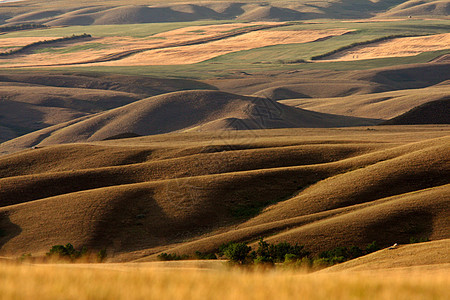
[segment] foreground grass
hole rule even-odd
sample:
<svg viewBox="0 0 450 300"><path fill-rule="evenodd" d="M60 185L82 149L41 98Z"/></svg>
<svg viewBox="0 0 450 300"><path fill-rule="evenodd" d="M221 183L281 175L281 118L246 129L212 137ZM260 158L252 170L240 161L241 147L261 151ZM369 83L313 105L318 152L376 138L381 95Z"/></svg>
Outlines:
<svg viewBox="0 0 450 300"><path fill-rule="evenodd" d="M215 270L155 268L139 265L133 266L127 265L123 267L103 265L24 265L2 264L0 268L0 294L2 299L176 299L323 299L445 299L448 295L449 275L447 270L437 271L381 271L361 273L315 273L307 274L300 271L248 271L233 269L221 269Z"/></svg>

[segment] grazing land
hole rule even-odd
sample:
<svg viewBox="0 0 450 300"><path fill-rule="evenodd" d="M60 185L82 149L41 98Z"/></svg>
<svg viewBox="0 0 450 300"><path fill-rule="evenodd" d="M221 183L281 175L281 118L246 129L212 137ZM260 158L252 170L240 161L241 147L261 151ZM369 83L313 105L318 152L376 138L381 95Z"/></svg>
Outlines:
<svg viewBox="0 0 450 300"><path fill-rule="evenodd" d="M450 191L450 4L440 0L383 0L221 1L150 0L55 1L0 1L0 279L0 298L73 299L147 298L174 299L281 298L334 299L447 299L449 281Z"/></svg>
<svg viewBox="0 0 450 300"><path fill-rule="evenodd" d="M366 299L446 299L449 280L448 273L444 270L433 271L425 270L401 270L391 271L349 272L314 274L307 274L297 271L246 272L241 270L228 270L222 271L195 269L169 269L163 270L146 265L120 266L104 266L44 265L31 266L27 265L18 266L1 264L0 273L3 279L0 283L0 290L4 299L12 299L33 297L35 299L60 299L62 291L66 299L78 299L82 298L97 299L113 298L120 299L142 299L143 297L153 299L196 299L200 298L217 299L234 299L242 297L249 299L291 299L301 295L305 299L329 299L330 294L335 299L347 299L351 298ZM25 287L18 284L24 281L28 282Z"/></svg>

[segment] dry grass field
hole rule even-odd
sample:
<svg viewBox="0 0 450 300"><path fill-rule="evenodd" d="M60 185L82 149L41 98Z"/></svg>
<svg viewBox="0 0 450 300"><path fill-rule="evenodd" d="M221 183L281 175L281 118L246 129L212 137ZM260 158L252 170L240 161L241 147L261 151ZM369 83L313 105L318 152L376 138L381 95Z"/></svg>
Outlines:
<svg viewBox="0 0 450 300"><path fill-rule="evenodd" d="M304 299L329 299L331 295L335 299L447 299L449 279L448 269L434 271L420 270L406 270L386 271L321 273L305 274L300 271L279 271L249 272L238 270L167 269L163 270L141 265L122 267L118 270L113 267L98 268L94 265L79 267L75 265L10 265L2 263L0 270L0 290L3 299L23 299L27 298L40 299L106 299L229 299L292 299L300 297Z"/></svg>
<svg viewBox="0 0 450 300"><path fill-rule="evenodd" d="M150 0L52 1L0 1L0 299L434 299L448 299L450 279L450 38L449 1L436 0L385 0L373 1L325 0L221 1ZM225 260L235 244L223 251L226 243L246 243L248 265L238 267ZM73 244L71 258L51 255L68 251ZM267 250L257 250L267 242Z"/></svg>
<svg viewBox="0 0 450 300"><path fill-rule="evenodd" d="M421 37L413 37L397 38L392 40L380 42L362 46L358 46L348 50L346 50L326 58L327 61L348 61L379 58L384 57L391 57L412 56L423 52L448 49L450 44L450 33L448 34L443 34Z"/></svg>
<svg viewBox="0 0 450 300"><path fill-rule="evenodd" d="M192 254L196 251L209 252L228 241L253 241L260 236L270 235L269 242L284 241L303 244L314 253L341 245L364 245L376 239L382 246L408 242L412 236L426 237L433 240L448 238L449 156L448 126L397 127L384 126L375 128L321 129L299 129L175 133L150 137L44 147L0 157L2 218L0 225L6 234L0 238L2 255L14 256L20 253L44 254L52 245L70 242L78 247L107 248L111 260L120 261L137 259L152 260L160 252Z"/></svg>

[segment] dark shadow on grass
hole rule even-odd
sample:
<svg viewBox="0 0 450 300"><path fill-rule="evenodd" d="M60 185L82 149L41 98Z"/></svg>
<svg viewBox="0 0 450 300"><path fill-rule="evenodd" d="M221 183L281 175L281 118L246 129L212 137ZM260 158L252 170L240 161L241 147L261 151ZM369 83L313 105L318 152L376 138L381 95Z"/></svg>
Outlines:
<svg viewBox="0 0 450 300"><path fill-rule="evenodd" d="M10 240L19 235L22 231L22 229L17 225L11 222L8 213L4 212L0 212L0 251L4 245Z"/></svg>

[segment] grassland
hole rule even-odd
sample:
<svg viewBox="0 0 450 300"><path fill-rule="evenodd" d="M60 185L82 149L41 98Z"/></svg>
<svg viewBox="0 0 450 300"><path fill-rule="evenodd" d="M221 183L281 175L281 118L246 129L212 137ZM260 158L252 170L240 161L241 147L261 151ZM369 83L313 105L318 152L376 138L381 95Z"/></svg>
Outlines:
<svg viewBox="0 0 450 300"><path fill-rule="evenodd" d="M416 55L404 57L392 57L338 62L302 63L314 56L323 54L357 42L361 42L391 35L393 33L404 35L427 35L445 33L449 32L449 24L447 20L412 20L398 21L358 22L324 21L313 23L300 23L280 28L280 30L326 30L330 28L338 28L344 30L353 30L350 33L308 43L276 45L225 54L196 64L180 65L155 65L129 66L80 65L57 67L60 71L98 72L147 75L162 77L189 78L203 79L220 76L230 75L236 72L260 73L273 71L310 70L324 69L335 70L354 70L369 69L388 66L428 62L441 55L449 53L449 49L434 51L428 51L424 48L423 53ZM188 26L196 26L194 32L189 32L190 35L196 34L203 35L202 26L213 24L221 24L227 21L198 21L197 22L119 25L74 26L17 32L1 35L0 39L10 37L21 38L43 36L62 36L86 32L96 37L130 36L139 39L145 38L150 39L155 35ZM54 53L77 53L81 58L85 54L91 56L105 48L108 43L101 40L90 44L105 43L105 46L80 45L64 47L54 48ZM53 52L52 48L40 50L40 53ZM44 70L55 70L55 68L44 67ZM170 38L166 38L163 43L170 42Z"/></svg>
<svg viewBox="0 0 450 300"><path fill-rule="evenodd" d="M10 32L0 35L0 49L5 51L43 40L88 33L93 37L82 41L39 46L0 60L0 299L393 299L447 299L450 276L450 180L449 69L450 48L444 43L424 45L413 55L398 58L395 51L364 60L313 62L310 58L344 47L394 35L431 36L450 33L447 2L390 0L372 1L327 0L211 1L187 4L185 0L111 0L47 1L31 0L0 4L0 26L30 22L45 24L50 28ZM255 250L260 237L272 244L284 242L303 245L309 253L303 263L235 269L221 259L156 262L162 253L195 258L201 252L213 256L224 242L245 242ZM375 240L382 250L316 272L319 254L337 247L364 247ZM69 244L90 249L85 262L101 251L107 255L104 263L79 263L39 264L50 261L46 254L52 246ZM261 24L278 27L259 31ZM429 242L409 244L411 240L425 240ZM259 29L250 33L242 29Z"/></svg>
<svg viewBox="0 0 450 300"><path fill-rule="evenodd" d="M143 38L151 36L155 34L169 31L190 26L204 26L227 23L234 23L231 21L212 21L175 22L170 23L129 24L109 25L72 26L70 26L51 28L40 30L24 31L9 33L4 35L0 35L0 41L2 38L25 37L43 36L54 37L68 36L74 34L76 35L86 33L90 34L96 37L121 36L128 36L138 38Z"/></svg>
<svg viewBox="0 0 450 300"><path fill-rule="evenodd" d="M330 299L331 294L334 299L447 299L450 281L447 270L430 272L425 270L415 271L402 270L394 271L378 271L354 273L345 272L322 274L305 274L289 271L248 272L240 270L224 270L220 271L192 269L156 269L144 265L100 267L94 265L86 266L67 265L51 266L34 265L36 266L1 264L0 269L0 291L3 299L22 299L26 298L41 299L110 299L238 299L291 299L300 297L304 299Z"/></svg>
<svg viewBox="0 0 450 300"><path fill-rule="evenodd" d="M417 20L419 21L378 22L358 23L336 22L327 22L319 24L305 24L289 26L283 28L280 30L316 30L328 28L343 28L354 31L348 34L332 37L326 40L303 44L282 45L272 46L229 54L224 55L207 61L211 62L225 64L237 61L244 64L265 63L275 63L285 61L294 61L300 59L308 60L312 57L337 49L350 44L374 39L392 35L393 32L400 35L426 35L444 33L450 32L450 23L447 21L435 21ZM379 62L378 66L382 66L384 62Z"/></svg>

